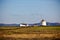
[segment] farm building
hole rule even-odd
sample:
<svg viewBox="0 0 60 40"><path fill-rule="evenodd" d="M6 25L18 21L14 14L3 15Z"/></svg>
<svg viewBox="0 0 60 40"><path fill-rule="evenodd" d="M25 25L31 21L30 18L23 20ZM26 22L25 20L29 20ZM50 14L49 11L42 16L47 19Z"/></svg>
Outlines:
<svg viewBox="0 0 60 40"><path fill-rule="evenodd" d="M30 26L27 24L21 23L20 26Z"/></svg>

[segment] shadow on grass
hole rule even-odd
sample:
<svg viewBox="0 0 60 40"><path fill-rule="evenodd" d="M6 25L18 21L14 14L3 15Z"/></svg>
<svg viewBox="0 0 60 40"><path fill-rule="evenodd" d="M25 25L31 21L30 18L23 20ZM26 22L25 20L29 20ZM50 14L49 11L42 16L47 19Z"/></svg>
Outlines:
<svg viewBox="0 0 60 40"><path fill-rule="evenodd" d="M46 38L48 37L42 38L17 38L5 37L0 37L0 40L60 40L60 38Z"/></svg>

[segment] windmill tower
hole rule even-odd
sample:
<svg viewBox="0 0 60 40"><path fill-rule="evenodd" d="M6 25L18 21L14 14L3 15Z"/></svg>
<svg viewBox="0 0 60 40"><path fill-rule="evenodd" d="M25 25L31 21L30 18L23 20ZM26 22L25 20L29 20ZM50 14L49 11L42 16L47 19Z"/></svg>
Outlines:
<svg viewBox="0 0 60 40"><path fill-rule="evenodd" d="M43 18L43 20L41 20L41 24L42 26L46 26L46 22Z"/></svg>

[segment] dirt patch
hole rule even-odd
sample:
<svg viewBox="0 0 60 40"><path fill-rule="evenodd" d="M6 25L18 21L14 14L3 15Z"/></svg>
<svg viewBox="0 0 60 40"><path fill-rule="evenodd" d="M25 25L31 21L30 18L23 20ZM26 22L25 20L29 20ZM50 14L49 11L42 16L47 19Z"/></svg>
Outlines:
<svg viewBox="0 0 60 40"><path fill-rule="evenodd" d="M19 38L51 38L55 37L56 38L60 38L60 35L59 37L60 33L59 35L57 34L13 34L9 35L1 35L4 37L8 37Z"/></svg>

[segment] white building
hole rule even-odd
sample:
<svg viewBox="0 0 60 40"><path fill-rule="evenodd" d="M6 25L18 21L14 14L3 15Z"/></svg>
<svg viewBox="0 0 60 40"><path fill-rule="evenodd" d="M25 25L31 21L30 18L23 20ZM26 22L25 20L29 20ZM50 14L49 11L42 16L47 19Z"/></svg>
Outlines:
<svg viewBox="0 0 60 40"><path fill-rule="evenodd" d="M46 26L47 25L45 20L42 20L41 23L42 26Z"/></svg>
<svg viewBox="0 0 60 40"><path fill-rule="evenodd" d="M20 24L20 26L25 26L27 25Z"/></svg>
<svg viewBox="0 0 60 40"><path fill-rule="evenodd" d="M30 26L27 24L22 23L19 25L24 27L25 26Z"/></svg>

